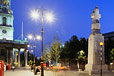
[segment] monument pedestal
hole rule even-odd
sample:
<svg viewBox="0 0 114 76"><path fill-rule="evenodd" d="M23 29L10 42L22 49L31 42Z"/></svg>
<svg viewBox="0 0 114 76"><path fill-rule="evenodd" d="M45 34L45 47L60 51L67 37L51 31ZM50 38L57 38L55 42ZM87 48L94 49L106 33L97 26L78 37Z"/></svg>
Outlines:
<svg viewBox="0 0 114 76"><path fill-rule="evenodd" d="M89 45L88 46L88 64L86 64L85 69L86 72L91 73L100 73L101 71L101 56L100 52L101 54L101 49L100 42L103 42L104 44L104 36L103 38L102 34L94 34L92 33L89 38L88 41ZM102 72L108 72L108 67L105 63L104 52L104 46L102 46L102 55L103 53L102 58Z"/></svg>
<svg viewBox="0 0 114 76"><path fill-rule="evenodd" d="M101 73L101 65L92 64L88 64L84 67L86 68L85 71L89 73ZM106 69L109 67L105 64L103 65L102 66L102 72L110 72Z"/></svg>

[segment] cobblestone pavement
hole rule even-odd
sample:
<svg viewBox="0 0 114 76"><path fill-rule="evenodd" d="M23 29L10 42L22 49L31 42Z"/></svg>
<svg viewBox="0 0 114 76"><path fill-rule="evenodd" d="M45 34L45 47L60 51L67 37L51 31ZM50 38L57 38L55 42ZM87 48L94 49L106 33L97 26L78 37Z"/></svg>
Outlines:
<svg viewBox="0 0 114 76"><path fill-rule="evenodd" d="M52 71L45 71L44 74L44 76L89 76L91 75L87 75L89 74L83 72L79 73L78 71L56 71L58 72ZM12 70L4 72L4 76L40 76L40 72L38 75L34 75L34 73L29 70L23 69L18 69L14 71L12 71ZM101 76L114 76L114 72L109 72L111 73L106 73ZM91 76L100 76L100 74L92 74Z"/></svg>

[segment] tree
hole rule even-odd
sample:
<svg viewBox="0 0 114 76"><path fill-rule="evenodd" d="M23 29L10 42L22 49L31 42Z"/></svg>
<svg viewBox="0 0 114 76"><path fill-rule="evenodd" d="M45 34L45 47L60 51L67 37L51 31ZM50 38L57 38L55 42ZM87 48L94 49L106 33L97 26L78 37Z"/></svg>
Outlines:
<svg viewBox="0 0 114 76"><path fill-rule="evenodd" d="M51 65L51 61L52 57L51 49L50 45L47 45L47 47L45 47L45 52L44 57L46 61L47 59L49 63L49 67Z"/></svg>
<svg viewBox="0 0 114 76"><path fill-rule="evenodd" d="M61 43L58 41L54 41L51 46L51 50L52 60L56 61L55 62L55 65L57 65L58 60L60 57L61 48L59 47L61 47Z"/></svg>
<svg viewBox="0 0 114 76"><path fill-rule="evenodd" d="M84 51L86 58L88 55L88 41L84 38L80 38L80 49Z"/></svg>
<svg viewBox="0 0 114 76"><path fill-rule="evenodd" d="M65 45L63 49L62 47L61 58L62 59L67 59L65 58L69 59L73 59L76 58L75 52L76 54L80 49L81 51L80 46L80 44L78 39L77 36L73 35L75 36L72 36L70 40L65 42Z"/></svg>
<svg viewBox="0 0 114 76"><path fill-rule="evenodd" d="M76 53L80 51L78 50L84 50L84 51L87 57L88 51L88 44L86 39L84 38L80 38L80 40L78 40L77 36L73 35L75 36L72 36L70 40L65 42L65 45L62 49L61 55L61 59L65 59L65 58L69 59L73 59L77 58L77 57Z"/></svg>
<svg viewBox="0 0 114 76"><path fill-rule="evenodd" d="M113 48L110 52L110 56L109 54L110 58L110 61L113 62L114 62L114 50Z"/></svg>
<svg viewBox="0 0 114 76"><path fill-rule="evenodd" d="M85 52L82 50L77 53L78 59L80 61L84 60L85 62L86 57Z"/></svg>
<svg viewBox="0 0 114 76"><path fill-rule="evenodd" d="M114 47L114 40L110 38L107 39L109 40L106 40L104 44L105 46L104 45L105 51L105 61L108 65L110 62L110 53L111 51Z"/></svg>
<svg viewBox="0 0 114 76"><path fill-rule="evenodd" d="M70 45L69 47L70 43L67 41L66 40L65 45L61 50L60 57L62 59L69 59L70 57L69 55L70 53L69 49L70 51Z"/></svg>
<svg viewBox="0 0 114 76"><path fill-rule="evenodd" d="M80 41L77 36L73 35L70 39L71 40L66 41L64 46L61 50L61 54L60 55L61 62L65 64L66 62L69 63L70 66L73 67L72 65L75 65L78 60L77 59L86 61L86 58L84 58L88 56L88 41L84 38L80 38ZM79 50L83 50L84 52L84 56L80 56L77 54L81 51ZM85 57L82 59L78 57L80 57Z"/></svg>
<svg viewBox="0 0 114 76"><path fill-rule="evenodd" d="M79 70L80 66L79 66L81 62L82 67L81 65L81 68L84 69L84 67L86 59L86 55L84 51L82 50L76 53L77 57L77 64Z"/></svg>
<svg viewBox="0 0 114 76"><path fill-rule="evenodd" d="M52 44L50 45L51 44L47 45L47 47L45 49L45 59L49 61L49 66L52 60L53 62L54 60L56 66L57 64L57 63L60 57L61 47L61 43L59 39L58 34L55 36L54 35L54 40Z"/></svg>

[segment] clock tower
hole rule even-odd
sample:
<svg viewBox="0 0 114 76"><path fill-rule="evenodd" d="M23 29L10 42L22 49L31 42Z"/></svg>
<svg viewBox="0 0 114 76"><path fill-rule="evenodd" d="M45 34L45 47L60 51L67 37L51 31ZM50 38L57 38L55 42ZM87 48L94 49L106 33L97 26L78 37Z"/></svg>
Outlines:
<svg viewBox="0 0 114 76"><path fill-rule="evenodd" d="M11 9L11 0L0 0L0 39L3 40L13 40L13 34L14 30L13 25L13 11Z"/></svg>

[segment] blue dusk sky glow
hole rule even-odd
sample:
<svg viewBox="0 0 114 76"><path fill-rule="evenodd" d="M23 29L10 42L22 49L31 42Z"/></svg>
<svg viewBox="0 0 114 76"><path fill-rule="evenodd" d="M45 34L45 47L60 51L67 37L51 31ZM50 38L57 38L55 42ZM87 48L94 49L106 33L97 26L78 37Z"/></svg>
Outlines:
<svg viewBox="0 0 114 76"><path fill-rule="evenodd" d="M14 39L21 39L21 28L22 22L23 20L24 30L24 37L28 37L26 36L30 33L36 32L34 33L40 34L41 28L41 20L35 21L31 19L30 15L30 11L36 8L41 8L46 9L52 12L53 12L55 19L56 20L52 23L47 23L45 20L44 23L44 45L50 42L52 42L53 38L53 36L58 35L60 39L62 42L63 43L71 38L71 36L76 35L78 38L83 37L88 38L91 32L91 28L92 20L91 16L92 12L97 4L98 7L101 15L100 23L101 25L101 32L104 33L110 32L114 31L114 0L12 0L11 5L12 3L11 7L13 11L14 19ZM41 42L39 41L38 40L36 44L39 45L38 48L41 48ZM40 53L37 49L36 53L37 52L38 52L40 56Z"/></svg>

